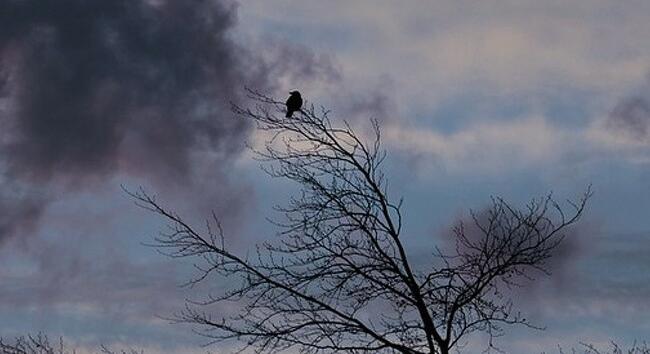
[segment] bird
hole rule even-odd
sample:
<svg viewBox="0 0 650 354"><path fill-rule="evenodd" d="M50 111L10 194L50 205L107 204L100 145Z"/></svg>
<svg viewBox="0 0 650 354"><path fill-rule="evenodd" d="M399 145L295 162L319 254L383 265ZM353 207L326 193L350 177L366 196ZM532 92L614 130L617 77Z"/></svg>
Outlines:
<svg viewBox="0 0 650 354"><path fill-rule="evenodd" d="M291 91L290 93L290 97L287 99L286 104L287 109L286 118L288 118L292 117L293 113L296 111L300 111L301 107L303 103L300 92L298 91Z"/></svg>

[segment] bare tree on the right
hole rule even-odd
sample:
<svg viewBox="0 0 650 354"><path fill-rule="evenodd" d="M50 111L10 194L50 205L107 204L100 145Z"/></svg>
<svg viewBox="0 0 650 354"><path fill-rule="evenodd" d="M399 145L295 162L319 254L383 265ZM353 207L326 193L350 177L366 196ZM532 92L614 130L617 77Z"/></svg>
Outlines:
<svg viewBox="0 0 650 354"><path fill-rule="evenodd" d="M570 354L650 354L650 347L644 342L639 343L635 341L632 345L626 348L623 347L616 342L612 341L607 348L600 348L592 344L586 343L581 343L582 348L580 350L576 349L571 349ZM559 354L569 354L569 352L559 348Z"/></svg>
<svg viewBox="0 0 650 354"><path fill-rule="evenodd" d="M380 127L375 121L373 138L365 139L344 122L337 124L330 120L328 111L305 107L290 118L285 117L285 103L254 91L249 91L255 104L252 108L234 107L235 113L251 121L271 138L257 156L266 163L266 171L272 176L295 182L301 189L286 206L279 207L285 218L275 221L280 230L277 240L257 245L251 255L239 255L228 249L219 221L216 215L202 232L142 190L131 194L140 205L164 217L170 224L170 229L156 238L156 246L172 257L194 258L199 273L189 284L228 278L218 286L221 292L209 295L204 301L191 301L175 320L198 326L198 332L213 341L237 341L259 353L278 353L293 348L303 353L448 353L462 344L471 333L484 332L491 338L503 334L503 326L517 324L537 328L516 310L506 290L539 272L548 272L547 263L563 240L568 227L579 219L591 194L589 189L576 201L563 208L550 196L533 200L520 210L497 196L485 212L473 216L468 225L460 223L453 229L455 248L436 251L428 266L419 268L409 255L402 231L402 202L391 198L382 165L387 153L381 148ZM210 307L222 303L235 310L229 314L219 311L210 311Z"/></svg>

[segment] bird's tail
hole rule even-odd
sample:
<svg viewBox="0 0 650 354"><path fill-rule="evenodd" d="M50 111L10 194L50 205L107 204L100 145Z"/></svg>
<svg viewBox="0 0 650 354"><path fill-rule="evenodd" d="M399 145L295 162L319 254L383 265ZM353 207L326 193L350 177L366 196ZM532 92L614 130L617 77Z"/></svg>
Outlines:
<svg viewBox="0 0 650 354"><path fill-rule="evenodd" d="M293 111L289 110L288 109L285 117L287 118L291 118L293 113Z"/></svg>

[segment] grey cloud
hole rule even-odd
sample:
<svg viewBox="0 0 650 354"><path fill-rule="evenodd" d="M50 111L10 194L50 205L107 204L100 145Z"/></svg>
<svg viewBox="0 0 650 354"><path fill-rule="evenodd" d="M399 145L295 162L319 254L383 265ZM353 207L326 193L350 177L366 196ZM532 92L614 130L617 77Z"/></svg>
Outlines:
<svg viewBox="0 0 650 354"><path fill-rule="evenodd" d="M122 221L119 215L105 216L97 211L86 220L80 220L69 234L57 234L66 231L64 224L52 225L53 231L43 238L28 238L20 241L30 244L20 253L21 264L5 263L15 251L7 247L0 250L0 260L6 260L1 264L0 281L4 285L0 291L0 317L9 314L10 318L0 320L0 331L6 332L11 330L11 314L17 312L33 332L63 333L76 339L92 338L94 345L110 343L119 340L167 345L196 345L204 343L191 335L188 327L170 325L168 321L160 320L158 316L169 318L183 307L185 298L198 299L215 286L223 286L223 281L207 286L203 285L191 288L179 287L195 274L195 269L188 263L160 257L154 249L140 248L133 250L125 246L133 243L132 236L119 233ZM50 222L54 215L47 215L46 220ZM214 311L228 310L213 306ZM28 322L28 318L37 318L37 321ZM86 328L82 323L90 323Z"/></svg>
<svg viewBox="0 0 650 354"><path fill-rule="evenodd" d="M649 137L650 127L650 101L645 97L638 96L636 97L628 98L616 105L610 114L608 122L610 126L624 131L639 140L644 140Z"/></svg>
<svg viewBox="0 0 650 354"><path fill-rule="evenodd" d="M200 219L212 209L229 221L242 217L253 193L244 176L235 180L229 173L249 131L249 124L232 116L229 102L245 104L244 87L248 86L274 94L286 84L299 85L315 80L324 81L338 80L339 72L331 57L277 40L249 44L235 40L236 4L230 1L195 0L181 1L118 0L104 1L67 0L0 0L0 239L3 253L14 254L16 244L24 243L20 256L33 261L34 273L0 274L5 287L0 295L3 310L38 308L44 312L66 306L105 310L101 317L117 317L120 324L151 321L153 314L167 315L181 303L185 294L176 290L177 281L188 278L173 263L136 260L130 252L109 248L122 236L120 229L110 229L101 221L114 216L117 224L133 222L129 215L134 209L116 209L109 198L125 198L116 187L120 182L144 184L189 219ZM237 222L225 222L229 235L237 234ZM77 194L87 199L83 208L75 204ZM83 225L83 237L75 235ZM36 237L18 238L33 233Z"/></svg>
<svg viewBox="0 0 650 354"><path fill-rule="evenodd" d="M340 69L332 57L325 53L317 53L308 47L303 45L288 42L270 35L266 35L256 44L262 53L255 68L258 75L280 78L292 87L283 87L283 89L292 89L307 83L306 78L310 81L317 80L321 85L334 82L339 82L342 78ZM288 92L281 92L284 95Z"/></svg>
<svg viewBox="0 0 650 354"><path fill-rule="evenodd" d="M623 322L633 327L645 324L647 318L642 315L648 312L649 306L647 299L650 294L647 272L647 253L650 239L646 233L643 238L627 234L604 234L597 232L579 236L581 247L575 258L567 260L570 267L561 274L559 280L554 273L550 278L535 282L534 286L527 289L516 290L516 299L532 316L537 317L540 324L552 324L558 321L571 321L571 318L583 317L599 322L604 326L612 326Z"/></svg>
<svg viewBox="0 0 650 354"><path fill-rule="evenodd" d="M235 2L210 0L170 1L121 0L109 1L57 0L7 0L0 3L0 90L11 109L3 109L0 100L0 122L3 136L0 140L1 165L7 178L35 185L48 185L69 191L95 183L101 183L117 173L143 178L159 189L191 189L196 181L210 177L214 189L227 193L237 193L225 176L229 160L241 150L249 127L246 122L234 118L230 111L230 102L241 102L245 85L268 91L277 88L279 78L294 81L329 78L339 75L328 56L315 54L306 48L276 43L277 55L267 56L234 40L232 32L237 23ZM197 168L207 164L214 166L208 176L197 176ZM36 218L40 212L31 212L17 218ZM211 153L208 160L197 158L206 152Z"/></svg>
<svg viewBox="0 0 650 354"><path fill-rule="evenodd" d="M393 122L397 122L397 104L393 96L394 92L394 86L391 80L384 76L381 81L366 92L356 92L340 99L344 104L344 114L348 116L359 119L365 119L372 118L384 123L393 120Z"/></svg>
<svg viewBox="0 0 650 354"><path fill-rule="evenodd" d="M117 187L120 182L143 184L192 221L199 221L212 210L225 219L229 235L236 234L239 219L254 196L244 177L235 180L229 173L249 131L249 125L231 115L230 102L244 103L244 87L252 87L273 94L286 82L306 83L312 80L334 80L338 74L334 61L305 47L276 43L277 52L267 53L272 43L256 43L251 46L235 40L236 4L230 1L206 0L122 0L100 1L74 0L0 0L0 247L3 254L18 255L31 266L27 274L5 268L0 277L5 286L0 293L0 308L6 311L37 309L45 314L67 306L101 312L102 323L111 318L122 327L152 321L154 314L167 315L183 303L184 294L175 287L188 278L176 263L141 260L125 249L117 249L120 237L133 236L103 224L108 218L116 218L115 224L134 222L130 215L138 210L118 207L111 198L126 198ZM141 218L136 221L147 225L148 220Z"/></svg>
<svg viewBox="0 0 650 354"><path fill-rule="evenodd" d="M187 292L178 287L183 277L177 265L168 261L158 262L136 263L123 254L110 252L110 257L97 257L66 251L63 245L44 243L43 253L30 255L37 258L37 272L30 274L19 274L1 277L5 285L0 295L0 313L5 314L17 309L24 311L24 320L33 316L28 309L34 309L46 315L43 320L31 324L32 331L78 331L77 336L82 338L90 336L101 342L113 341L119 338L144 341L154 340L154 336L174 331L176 341L184 335L184 331L169 325L166 321L156 321L156 316L170 316L175 311L180 310ZM92 323L88 328L76 328L82 320ZM5 321L0 326L5 331L9 329ZM145 332L147 337L139 338ZM83 312L83 316L79 317L79 311ZM73 318L69 323L64 322ZM140 332L130 333L135 330Z"/></svg>
<svg viewBox="0 0 650 354"><path fill-rule="evenodd" d="M0 246L2 246L2 242L7 238L22 234L27 234L33 232L37 225L38 220L44 211L43 206L48 201L47 197L19 189L16 185L1 185L0 192Z"/></svg>
<svg viewBox="0 0 650 354"><path fill-rule="evenodd" d="M624 98L617 103L612 110L609 115L606 122L608 127L618 131L622 132L638 141L647 141L650 137L650 76L649 75L646 83L637 93Z"/></svg>

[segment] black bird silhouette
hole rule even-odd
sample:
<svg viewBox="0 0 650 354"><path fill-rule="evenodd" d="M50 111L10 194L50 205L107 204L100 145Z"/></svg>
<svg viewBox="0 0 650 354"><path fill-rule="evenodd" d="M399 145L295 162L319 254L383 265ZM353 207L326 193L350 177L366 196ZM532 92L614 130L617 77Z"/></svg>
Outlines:
<svg viewBox="0 0 650 354"><path fill-rule="evenodd" d="M300 109L303 103L301 96L299 91L293 91L291 92L290 93L290 97L287 99L286 104L287 110L286 117L288 118L292 117L294 111L300 111Z"/></svg>

